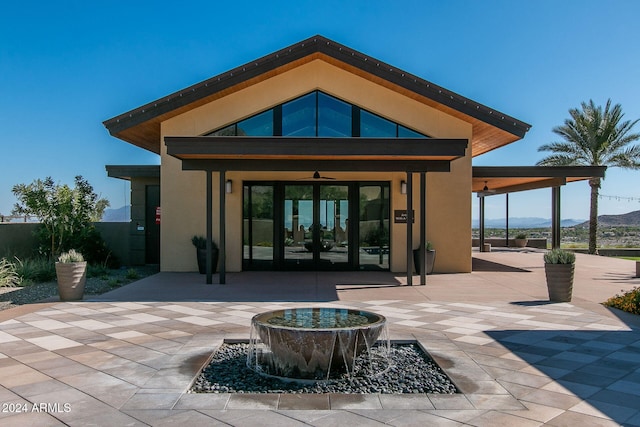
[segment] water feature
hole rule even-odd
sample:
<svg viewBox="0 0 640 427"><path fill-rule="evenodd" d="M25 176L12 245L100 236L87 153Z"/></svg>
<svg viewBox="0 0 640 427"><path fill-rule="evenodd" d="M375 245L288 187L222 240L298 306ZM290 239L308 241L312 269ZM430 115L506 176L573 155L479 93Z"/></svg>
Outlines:
<svg viewBox="0 0 640 427"><path fill-rule="evenodd" d="M247 366L260 374L288 379L307 380L329 380L339 375L351 375L354 371L356 358L363 355L372 366L374 357L387 359L387 369L390 345L386 319L382 315L364 311L339 308L320 308L314 307L277 310L258 314L252 318L249 348L247 359ZM376 352L371 351L374 345L378 347Z"/></svg>

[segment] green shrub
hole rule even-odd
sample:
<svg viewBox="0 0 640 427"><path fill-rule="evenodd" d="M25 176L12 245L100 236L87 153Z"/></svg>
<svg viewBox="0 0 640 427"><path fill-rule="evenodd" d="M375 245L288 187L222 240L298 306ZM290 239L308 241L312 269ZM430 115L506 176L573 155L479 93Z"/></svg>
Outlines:
<svg viewBox="0 0 640 427"><path fill-rule="evenodd" d="M194 235L191 240L193 245L198 249L206 249L206 246L207 242L205 237L204 236L200 236ZM211 245L212 249L218 249L217 244L213 241L212 240Z"/></svg>
<svg viewBox="0 0 640 427"><path fill-rule="evenodd" d="M520 233L515 236L515 239L522 240L528 239L527 238L527 234L525 233Z"/></svg>
<svg viewBox="0 0 640 427"><path fill-rule="evenodd" d="M575 263L575 254L572 252L560 249L554 249L549 251L544 254L544 262L548 264L571 264Z"/></svg>
<svg viewBox="0 0 640 427"><path fill-rule="evenodd" d="M16 272L21 279L23 283L33 282L37 283L53 281L55 279L56 275L54 262L45 257L26 258L22 260L16 257L16 262L15 264Z"/></svg>
<svg viewBox="0 0 640 427"><path fill-rule="evenodd" d="M133 268L129 268L126 275L127 279L134 280L138 279L139 277L138 271L137 270Z"/></svg>
<svg viewBox="0 0 640 427"><path fill-rule="evenodd" d="M87 272L87 276L90 277L94 277L107 278L109 275L109 270L106 266L105 264L88 264Z"/></svg>
<svg viewBox="0 0 640 427"><path fill-rule="evenodd" d="M15 265L11 262L4 258L0 258L0 287L9 287L16 286L20 283L20 279L16 271Z"/></svg>
<svg viewBox="0 0 640 427"><path fill-rule="evenodd" d="M623 295L618 294L613 297L609 298L604 304L604 305L615 308L634 314L640 314L640 288L634 287L633 289L622 294Z"/></svg>
<svg viewBox="0 0 640 427"><path fill-rule="evenodd" d="M109 268L115 269L120 267L120 262L112 253L103 239L98 229L95 226L91 225L83 228L70 240L72 245L83 253L87 262L91 264L102 264Z"/></svg>

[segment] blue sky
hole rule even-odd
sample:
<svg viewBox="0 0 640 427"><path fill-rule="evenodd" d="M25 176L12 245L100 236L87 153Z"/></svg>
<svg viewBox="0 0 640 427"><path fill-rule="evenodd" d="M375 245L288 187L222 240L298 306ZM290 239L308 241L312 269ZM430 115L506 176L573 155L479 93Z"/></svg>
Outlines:
<svg viewBox="0 0 640 427"><path fill-rule="evenodd" d="M545 0L465 1L293 1L225 2L203 1L35 1L3 2L0 19L0 213L9 214L15 201L11 191L12 185L50 176L60 183L72 184L74 175L82 174L115 209L130 201L127 183L106 177L104 164L159 164L158 156L111 137L101 123L107 119L318 33L533 125L524 140L474 159L474 165L533 165L545 155L537 151L538 146L558 139L550 130L568 118L568 109L590 99L601 105L609 98L622 105L628 119L640 118L639 1ZM623 213L640 209L640 172L610 169L600 193L636 199L600 199L600 214ZM514 194L510 198L510 217L550 216L550 189ZM566 185L562 192L562 218L588 218L589 186L585 182ZM487 218L504 217L504 196L487 198ZM472 216L477 217L476 198Z"/></svg>

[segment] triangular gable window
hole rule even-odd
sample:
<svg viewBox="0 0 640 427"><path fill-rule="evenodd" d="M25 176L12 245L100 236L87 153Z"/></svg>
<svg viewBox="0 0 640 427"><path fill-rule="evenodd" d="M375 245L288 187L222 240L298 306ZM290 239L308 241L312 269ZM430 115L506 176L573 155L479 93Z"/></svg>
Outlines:
<svg viewBox="0 0 640 427"><path fill-rule="evenodd" d="M205 136L272 136L329 137L428 138L423 134L403 126L356 106L319 91L315 91L255 115L236 123L224 127L207 134Z"/></svg>

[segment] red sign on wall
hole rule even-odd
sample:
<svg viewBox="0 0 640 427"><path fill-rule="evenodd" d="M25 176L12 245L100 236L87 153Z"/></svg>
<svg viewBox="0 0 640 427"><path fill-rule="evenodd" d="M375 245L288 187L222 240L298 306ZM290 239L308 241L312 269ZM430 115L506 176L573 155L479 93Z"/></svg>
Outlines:
<svg viewBox="0 0 640 427"><path fill-rule="evenodd" d="M156 207L155 216L155 222L158 226L161 222L161 207Z"/></svg>

